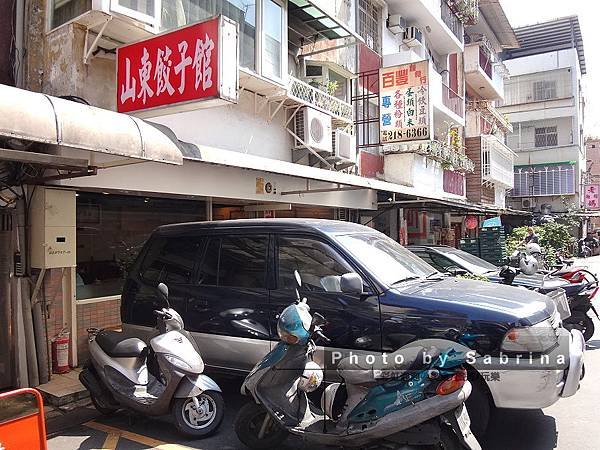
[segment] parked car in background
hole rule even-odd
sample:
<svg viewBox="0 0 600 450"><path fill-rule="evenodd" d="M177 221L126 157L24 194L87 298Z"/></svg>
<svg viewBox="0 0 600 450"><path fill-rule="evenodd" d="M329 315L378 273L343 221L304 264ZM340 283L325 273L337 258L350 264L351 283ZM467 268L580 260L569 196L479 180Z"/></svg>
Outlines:
<svg viewBox="0 0 600 450"><path fill-rule="evenodd" d="M459 249L447 246L437 245L414 245L407 248L412 252L441 272L449 273L452 275L469 274L481 276L494 283L504 283L504 278L500 276L501 267L496 266L476 256ZM539 292L546 294L562 288L568 297L576 295L582 288L581 283L571 283L563 278L550 276L539 273L532 275L527 275L520 273L513 280L512 285L529 289L535 289Z"/></svg>
<svg viewBox="0 0 600 450"><path fill-rule="evenodd" d="M301 296L310 298L310 309L328 319L322 331L330 340L329 346L315 354L315 360L331 374L337 362L352 353L390 353L416 340L432 338L450 339L472 348L477 356L470 366L470 379L475 389L467 404L473 418L473 429L480 433L486 428L492 406L511 408L544 408L577 391L582 373L584 343L580 332L563 329L554 301L544 295L524 289L445 276L390 238L368 227L348 222L301 219L261 219L179 224L160 227L149 238L129 274L122 293L121 313L124 331L140 336L151 337L154 321L152 311L158 306L154 288L160 281L169 285L171 306L181 312L186 326L196 339L207 367L245 375L277 342L277 317L295 297L295 269L302 274ZM566 364L545 366L535 370L520 369L519 359L529 352L547 356L549 361L556 361L559 354L566 357ZM508 365L494 371L498 376L488 380L485 375L504 353Z"/></svg>

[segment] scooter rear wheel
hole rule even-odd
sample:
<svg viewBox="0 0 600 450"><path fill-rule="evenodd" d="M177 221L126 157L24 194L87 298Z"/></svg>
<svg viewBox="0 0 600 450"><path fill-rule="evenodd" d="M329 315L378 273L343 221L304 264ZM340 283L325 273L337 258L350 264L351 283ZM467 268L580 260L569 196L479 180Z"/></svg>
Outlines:
<svg viewBox="0 0 600 450"><path fill-rule="evenodd" d="M239 440L248 447L252 449L268 449L279 448L288 435L287 431L279 426L279 425L274 419L269 417L268 413L264 407L253 402L246 404L241 408L236 417L234 427ZM261 430L263 434L261 437Z"/></svg>
<svg viewBox="0 0 600 450"><path fill-rule="evenodd" d="M584 337L584 339L586 342L590 340L593 336L595 331L595 326L593 321L590 317L586 315L583 323L584 329L582 332Z"/></svg>
<svg viewBox="0 0 600 450"><path fill-rule="evenodd" d="M173 402L172 411L175 421L176 426L180 433L192 438L204 438L214 433L222 422L225 408L222 396L219 392L213 391L205 391L196 397L198 401L197 405L193 398L181 398L177 399Z"/></svg>

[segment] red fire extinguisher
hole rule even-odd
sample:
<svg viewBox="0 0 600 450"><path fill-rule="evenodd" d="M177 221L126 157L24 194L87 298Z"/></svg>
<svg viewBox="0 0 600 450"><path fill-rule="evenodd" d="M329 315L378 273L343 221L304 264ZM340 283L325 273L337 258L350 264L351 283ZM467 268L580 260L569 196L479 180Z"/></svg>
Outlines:
<svg viewBox="0 0 600 450"><path fill-rule="evenodd" d="M53 373L58 374L66 373L70 371L69 362L69 356L70 334L69 330L63 329L52 341L51 345L52 361L52 369Z"/></svg>

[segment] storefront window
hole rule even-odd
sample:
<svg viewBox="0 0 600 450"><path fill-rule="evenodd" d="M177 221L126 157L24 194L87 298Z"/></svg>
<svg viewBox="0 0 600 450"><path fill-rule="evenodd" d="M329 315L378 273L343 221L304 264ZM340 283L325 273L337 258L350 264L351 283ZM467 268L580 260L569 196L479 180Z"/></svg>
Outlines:
<svg viewBox="0 0 600 450"><path fill-rule="evenodd" d="M78 300L119 295L127 272L147 238L156 227L164 224L206 220L205 202L199 201L166 199L80 192L77 198L77 228L76 232L77 246L77 282L76 288Z"/></svg>

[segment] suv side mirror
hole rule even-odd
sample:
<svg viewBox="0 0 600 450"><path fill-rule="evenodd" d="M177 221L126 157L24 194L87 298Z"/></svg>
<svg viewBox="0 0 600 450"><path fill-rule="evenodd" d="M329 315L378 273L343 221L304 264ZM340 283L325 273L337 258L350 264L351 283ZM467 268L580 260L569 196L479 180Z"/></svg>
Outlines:
<svg viewBox="0 0 600 450"><path fill-rule="evenodd" d="M340 288L343 293L352 294L363 294L363 282L361 277L357 273L351 272L342 275L340 281Z"/></svg>

